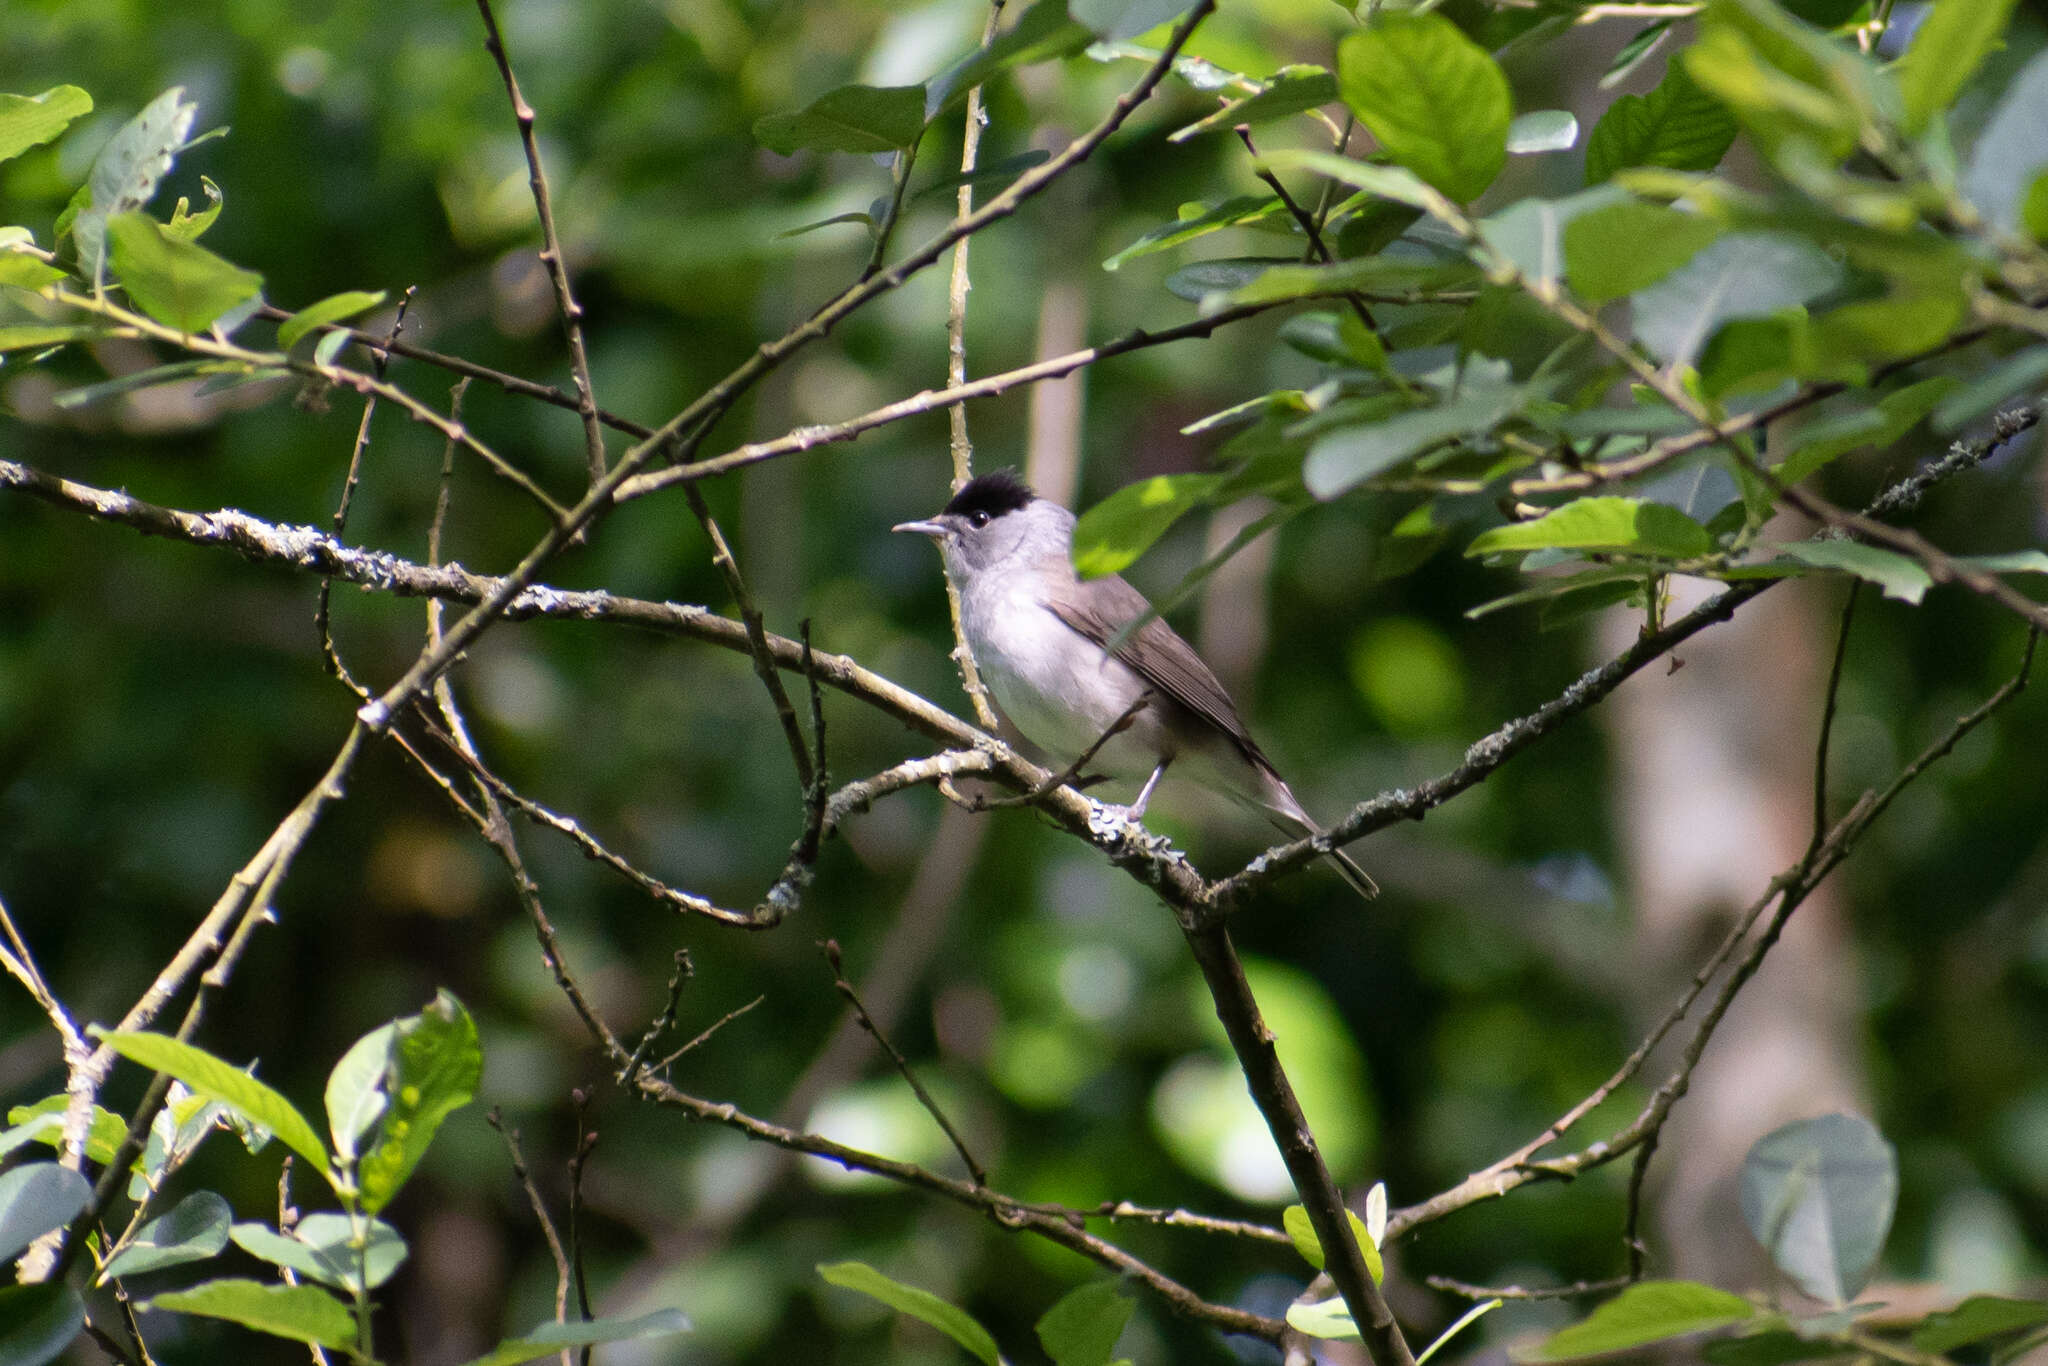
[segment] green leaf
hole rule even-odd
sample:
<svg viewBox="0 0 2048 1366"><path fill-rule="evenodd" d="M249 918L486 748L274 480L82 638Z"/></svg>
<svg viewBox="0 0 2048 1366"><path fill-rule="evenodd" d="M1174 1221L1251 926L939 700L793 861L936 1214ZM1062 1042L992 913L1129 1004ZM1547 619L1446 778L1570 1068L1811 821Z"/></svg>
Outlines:
<svg viewBox="0 0 2048 1366"><path fill-rule="evenodd" d="M365 1209L373 1213L383 1208L397 1193L421 1159L446 1115L471 1102L481 1078L482 1058L474 1022L455 996L444 989L422 1013L396 1021L386 1092L387 1105L378 1122L377 1136L357 1164L357 1180Z"/></svg>
<svg viewBox="0 0 2048 1366"><path fill-rule="evenodd" d="M1326 1263L1325 1255L1316 1232L1304 1206L1290 1205L1283 1210L1283 1226L1298 1253L1317 1271L1323 1270ZM1384 1271L1380 1250L1365 1221L1347 1207L1346 1216L1375 1285L1383 1281Z"/></svg>
<svg viewBox="0 0 2048 1366"><path fill-rule="evenodd" d="M1095 35L1085 26L1069 17L1066 0L1037 0L1010 29L997 36L990 45L967 55L929 82L925 114L928 122L964 102L969 90L1011 67L1071 56L1088 47Z"/></svg>
<svg viewBox="0 0 2048 1366"><path fill-rule="evenodd" d="M1503 1302L1500 1298L1491 1298L1474 1305L1450 1325L1416 1357L1416 1366L1425 1366L1446 1345L1458 1334L1484 1316L1501 1306Z"/></svg>
<svg viewBox="0 0 2048 1366"><path fill-rule="evenodd" d="M355 1327L348 1307L318 1287L273 1285L246 1279L222 1279L154 1297L144 1307L228 1320L259 1332L342 1351L355 1346Z"/></svg>
<svg viewBox="0 0 2048 1366"><path fill-rule="evenodd" d="M1904 110L1903 124L1907 133L1918 133L1931 115L1949 107L2003 34L2013 7L2013 0L1936 0L1914 32L1912 43L1896 68Z"/></svg>
<svg viewBox="0 0 2048 1366"><path fill-rule="evenodd" d="M1945 396L1960 386L1952 376L1933 376L1880 397L1874 410L1860 405L1834 419L1796 427L1773 434L1773 444L1784 443L1776 473L1783 482L1797 484L1840 455L1867 446L1881 448L1895 443L1930 413Z"/></svg>
<svg viewBox="0 0 2048 1366"><path fill-rule="evenodd" d="M1577 119L1570 111L1553 109L1533 111L1514 118L1508 129L1506 149L1510 155L1525 155L1567 150L1577 142L1579 127Z"/></svg>
<svg viewBox="0 0 2048 1366"><path fill-rule="evenodd" d="M1003 1366L997 1347L988 1331L964 1310L923 1289L901 1284L862 1262L848 1261L817 1266L818 1273L830 1284L863 1293L946 1334L987 1366Z"/></svg>
<svg viewBox="0 0 2048 1366"><path fill-rule="evenodd" d="M2048 243L2048 171L2043 171L2035 175L2022 203L2020 217L2026 232L2036 243Z"/></svg>
<svg viewBox="0 0 2048 1366"><path fill-rule="evenodd" d="M1630 295L1659 281L1687 263L1720 235L1721 225L1705 216L1629 199L1593 209L1574 217L1563 229L1563 247L1566 270L1573 290L1589 302L1600 303Z"/></svg>
<svg viewBox="0 0 2048 1366"><path fill-rule="evenodd" d="M62 1281L0 1287L0 1366L39 1366L56 1359L77 1336L83 1322L84 1306L76 1291Z"/></svg>
<svg viewBox="0 0 2048 1366"><path fill-rule="evenodd" d="M1327 264L1276 263L1258 258L1203 262L1174 273L1167 283L1169 290L1183 297L1199 283L1217 282L1198 296L1206 308L1231 307L1317 297L1332 297L1356 291L1389 292L1444 288L1475 282L1478 271L1467 262L1427 252L1390 252ZM1239 277L1234 282L1223 271Z"/></svg>
<svg viewBox="0 0 2048 1366"><path fill-rule="evenodd" d="M217 219L224 206L224 197L219 187L210 177L201 176L202 189L209 201L208 207L196 215L189 213L189 199L180 197L173 211L171 221L164 225L166 234L176 240L189 242L195 241L207 231Z"/></svg>
<svg viewBox="0 0 2048 1366"><path fill-rule="evenodd" d="M1194 7L1195 0L1069 0L1068 9L1071 17L1104 40L1114 42L1133 38L1165 23L1174 21Z"/></svg>
<svg viewBox="0 0 2048 1366"><path fill-rule="evenodd" d="M1412 410L1368 425L1337 429L1316 438L1303 465L1303 480L1310 493L1321 501L1333 499L1361 483L1438 444L1488 430L1515 412L1524 397L1519 389L1487 387L1435 407Z"/></svg>
<svg viewBox="0 0 2048 1366"><path fill-rule="evenodd" d="M24 349L40 349L69 342L89 340L108 335L109 329L94 325L19 325L15 326L0 326L0 353Z"/></svg>
<svg viewBox="0 0 2048 1366"><path fill-rule="evenodd" d="M1430 189L1415 173L1404 168L1378 165L1328 153L1284 149L1262 154L1259 161L1272 170L1310 170L1385 199L1426 209L1433 199Z"/></svg>
<svg viewBox="0 0 2048 1366"><path fill-rule="evenodd" d="M215 1192L200 1189L187 1196L166 1213L142 1226L134 1240L100 1271L100 1284L119 1276L135 1275L189 1262L208 1259L219 1253L227 1244L233 1214L226 1200Z"/></svg>
<svg viewBox="0 0 2048 1366"><path fill-rule="evenodd" d="M1808 1294L1833 1305L1842 1306L1863 1287L1891 1225L1898 1189L1897 1154L1875 1127L1861 1117L1835 1113L1782 1126L1753 1145L1744 1161L1740 1191L1745 1220L1774 1263ZM1929 582L1925 569L1901 555L1852 542L1831 540L1784 547L1784 552L1807 563L1833 564L1881 585L1886 595L1917 603Z"/></svg>
<svg viewBox="0 0 2048 1366"><path fill-rule="evenodd" d="M0 285L37 290L53 282L66 278L66 272L43 261L27 252L0 248Z"/></svg>
<svg viewBox="0 0 2048 1366"><path fill-rule="evenodd" d="M1965 567L1987 573L2031 573L2048 574L2048 551L2027 549L2005 553L1954 557L1955 563Z"/></svg>
<svg viewBox="0 0 2048 1366"><path fill-rule="evenodd" d="M1811 567L1848 573L1880 587L1886 596L1917 605L1932 583L1930 576L1917 562L1890 550L1845 540L1828 540L1781 545L1777 549L1792 560ZM1804 1239L1810 1231L1803 1223L1798 1233ZM1749 1185L1745 1177L1745 1203Z"/></svg>
<svg viewBox="0 0 2048 1366"><path fill-rule="evenodd" d="M834 215L830 217L803 224L797 227L776 233L777 240L801 236L831 226L858 223L872 231L875 220L869 213L856 211Z"/></svg>
<svg viewBox="0 0 2048 1366"><path fill-rule="evenodd" d="M1558 281L1566 267L1563 233L1582 215L1613 206L1625 198L1624 192L1614 186L1599 186L1555 201L1536 197L1524 198L1479 223L1479 232L1492 252L1513 265L1527 280L1546 285Z"/></svg>
<svg viewBox="0 0 2048 1366"><path fill-rule="evenodd" d="M1042 147L979 165L973 171L957 172L943 176L920 188L912 197L913 202L953 193L965 186L977 186L1011 179L1051 159L1051 153Z"/></svg>
<svg viewBox="0 0 2048 1366"><path fill-rule="evenodd" d="M2048 345L2037 345L2014 353L1978 379L1958 389L1933 409L1932 425L1936 432L1945 435L1954 434L1992 412L2007 399L2022 392L2038 388L2048 377Z"/></svg>
<svg viewBox="0 0 2048 1366"><path fill-rule="evenodd" d="M234 360L199 359L168 363L65 391L53 399L56 406L67 411L85 408L126 393L198 377L249 374L253 369L245 362Z"/></svg>
<svg viewBox="0 0 2048 1366"><path fill-rule="evenodd" d="M872 154L902 150L917 142L925 125L925 88L921 86L878 87L851 85L832 90L801 110L763 116L752 125L755 138L766 147L785 156L802 149Z"/></svg>
<svg viewBox="0 0 2048 1366"><path fill-rule="evenodd" d="M334 1151L344 1163L358 1155L357 1142L387 1109L386 1085L390 1074L392 1046L396 1031L395 1021L370 1032L354 1043L330 1072L323 1097Z"/></svg>
<svg viewBox="0 0 2048 1366"><path fill-rule="evenodd" d="M306 1278L352 1293L367 1271L367 1287L372 1290L386 1282L406 1259L409 1250L397 1230L380 1220L370 1220L366 1228L366 1247L360 1251L350 1245L354 1234L346 1215L324 1211L306 1215L286 1236L258 1222L235 1224L229 1233L236 1245L258 1258L293 1271Z"/></svg>
<svg viewBox="0 0 2048 1366"><path fill-rule="evenodd" d="M1084 580L1118 572L1130 565L1185 513L1203 504L1224 480L1224 475L1195 473L1157 476L1126 486L1086 511L1078 521L1073 534L1072 557L1077 571Z"/></svg>
<svg viewBox="0 0 2048 1366"><path fill-rule="evenodd" d="M1393 159L1457 202L1470 202L1490 185L1504 165L1512 108L1507 81L1494 59L1441 14L1380 11L1366 30L1347 36L1338 47L1339 88L1344 100Z"/></svg>
<svg viewBox="0 0 2048 1366"><path fill-rule="evenodd" d="M1318 108L1338 100L1337 78L1323 67L1310 65L1292 65L1281 68L1260 91L1231 101L1195 123L1182 127L1169 135L1169 142L1181 142L1209 132L1269 122Z"/></svg>
<svg viewBox="0 0 2048 1366"><path fill-rule="evenodd" d="M156 220L132 211L111 217L105 224L112 272L137 306L153 318L184 333L201 333L223 314L260 293L262 276L235 266L194 243L173 239Z"/></svg>
<svg viewBox="0 0 2048 1366"><path fill-rule="evenodd" d="M1178 220L1150 231L1103 262L1104 270L1114 271L1129 260L1171 248L1222 229L1261 221L1284 211L1284 206L1277 196L1238 196L1214 205L1195 203L1183 205Z"/></svg>
<svg viewBox="0 0 2048 1366"><path fill-rule="evenodd" d="M1577 499L1531 521L1492 528L1475 537L1464 552L1469 556L1550 548L1630 553L1673 559L1687 559L1710 553L1713 541L1703 526L1673 506L1631 498L1602 496Z"/></svg>
<svg viewBox="0 0 2048 1366"><path fill-rule="evenodd" d="M1522 1360L1550 1362L1609 1353L1734 1324L1752 1318L1758 1311L1741 1297L1698 1283L1669 1280L1638 1282L1595 1310L1588 1318L1555 1333Z"/></svg>
<svg viewBox="0 0 2048 1366"><path fill-rule="evenodd" d="M312 329L349 318L375 307L386 297L384 292L348 291L327 297L293 314L279 325L277 341L280 349L288 350Z"/></svg>
<svg viewBox="0 0 2048 1366"><path fill-rule="evenodd" d="M1843 1356L1845 1351L1841 1343L1824 1338L1808 1340L1788 1328L1721 1339L1706 1344L1701 1354L1713 1366L1787 1366L1792 1362Z"/></svg>
<svg viewBox="0 0 2048 1366"><path fill-rule="evenodd" d="M1930 1314L1912 1335L1912 1345L1923 1352L1945 1355L1965 1347L2014 1331L2048 1323L2048 1302L2015 1299L1978 1294L1967 1299L1952 1310Z"/></svg>
<svg viewBox="0 0 2048 1366"><path fill-rule="evenodd" d="M1350 1340L1362 1337L1342 1297L1333 1298L1305 1305L1289 1304L1285 1317L1290 1326L1312 1337L1325 1340Z"/></svg>
<svg viewBox="0 0 2048 1366"><path fill-rule="evenodd" d="M63 1122L69 1099L64 1093L59 1093L27 1106L12 1107L7 1114L8 1130L0 1134L0 1159L30 1142L43 1142L54 1148L60 1145ZM126 1121L95 1103L86 1137L85 1150L88 1159L103 1165L111 1161L127 1130Z"/></svg>
<svg viewBox="0 0 2048 1366"><path fill-rule="evenodd" d="M1121 1282L1114 1280L1089 1282L1065 1294L1036 1322L1037 1337L1056 1366L1110 1366L1118 1340L1135 1309L1135 1301L1125 1293Z"/></svg>
<svg viewBox="0 0 2048 1366"><path fill-rule="evenodd" d="M92 1189L78 1172L49 1161L22 1165L0 1175L0 1265L10 1262L26 1247L40 1236L65 1226L87 1205Z"/></svg>
<svg viewBox="0 0 2048 1366"><path fill-rule="evenodd" d="M89 93L75 86L60 85L33 97L0 93L0 161L8 160L31 148L55 139L71 122L94 108Z"/></svg>
<svg viewBox="0 0 2048 1366"><path fill-rule="evenodd" d="M691 1330L691 1323L680 1310L663 1309L632 1319L613 1317L566 1323L543 1322L521 1337L504 1342L490 1352L471 1361L464 1366L512 1366L544 1356L556 1355L565 1348L680 1334Z"/></svg>
<svg viewBox="0 0 2048 1366"><path fill-rule="evenodd" d="M141 209L149 202L188 137L199 107L185 98L183 88L174 86L161 94L118 131L100 151L80 192L83 198L69 226L79 252L79 260L88 279L98 279L102 268L106 225L113 216Z"/></svg>
<svg viewBox="0 0 2048 1366"><path fill-rule="evenodd" d="M173 1038L152 1032L99 1032L101 1041L125 1058L181 1080L192 1092L217 1100L273 1134L318 1171L331 1178L330 1157L312 1127L284 1096L264 1083L200 1049Z"/></svg>
<svg viewBox="0 0 2048 1366"><path fill-rule="evenodd" d="M1777 234L1743 232L1722 237L1697 252L1688 263L1633 295L1632 308L1638 338L1655 354L1672 365L1693 364L1720 325L1734 319L1763 318L1803 304L1834 288L1842 277L1842 267L1822 249L1803 239Z"/></svg>
<svg viewBox="0 0 2048 1366"><path fill-rule="evenodd" d="M1736 136L1737 124L1732 114L1688 76L1684 66L1675 60L1670 63L1664 80L1647 95L1624 95L1616 99L1588 136L1586 152L1586 184L1605 183L1619 170L1640 167L1658 167L1682 171L1708 171L1717 166Z"/></svg>
<svg viewBox="0 0 2048 1366"><path fill-rule="evenodd" d="M1597 84L1600 89L1611 89L1625 81L1642 63L1655 53L1669 35L1675 21L1672 17L1655 21L1639 30L1614 56Z"/></svg>

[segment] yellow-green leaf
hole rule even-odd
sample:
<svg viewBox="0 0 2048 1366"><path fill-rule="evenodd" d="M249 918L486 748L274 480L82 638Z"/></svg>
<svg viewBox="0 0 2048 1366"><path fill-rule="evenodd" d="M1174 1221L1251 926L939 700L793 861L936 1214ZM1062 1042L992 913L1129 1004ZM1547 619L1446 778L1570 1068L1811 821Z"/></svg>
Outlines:
<svg viewBox="0 0 2048 1366"><path fill-rule="evenodd" d="M386 297L384 292L348 291L330 296L296 312L278 326L278 347L287 350L310 331L323 325L338 322L376 307Z"/></svg>
<svg viewBox="0 0 2048 1366"><path fill-rule="evenodd" d="M113 275L141 311L182 333L200 333L231 309L256 295L261 290L262 276L231 264L199 245L174 238L158 222L139 212L117 214L105 224Z"/></svg>
<svg viewBox="0 0 2048 1366"><path fill-rule="evenodd" d="M312 1126L284 1095L225 1061L175 1038L148 1032L104 1032L100 1040L123 1057L182 1081L193 1093L219 1101L270 1132L324 1175L331 1174L328 1153Z"/></svg>
<svg viewBox="0 0 2048 1366"><path fill-rule="evenodd" d="M0 162L11 158L32 147L49 141L62 133L69 124L92 109L93 103L88 93L76 86L60 85L33 97L0 93Z"/></svg>

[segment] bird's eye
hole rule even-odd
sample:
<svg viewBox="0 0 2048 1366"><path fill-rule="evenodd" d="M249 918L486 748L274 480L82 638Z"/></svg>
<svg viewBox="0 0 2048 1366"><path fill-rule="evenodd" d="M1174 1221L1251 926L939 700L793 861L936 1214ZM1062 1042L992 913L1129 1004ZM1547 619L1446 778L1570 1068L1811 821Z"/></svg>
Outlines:
<svg viewBox="0 0 2048 1366"><path fill-rule="evenodd" d="M990 514L984 510L978 510L969 514L968 521L973 528L979 529L986 526L991 519Z"/></svg>

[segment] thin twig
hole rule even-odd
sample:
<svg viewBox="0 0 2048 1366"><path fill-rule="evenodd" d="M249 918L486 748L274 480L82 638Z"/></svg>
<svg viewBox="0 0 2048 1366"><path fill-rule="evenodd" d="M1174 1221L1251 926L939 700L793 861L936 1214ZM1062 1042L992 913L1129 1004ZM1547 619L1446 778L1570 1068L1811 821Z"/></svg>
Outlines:
<svg viewBox="0 0 2048 1366"><path fill-rule="evenodd" d="M1816 743L1813 788L1813 826L1808 849L1816 847L1824 837L1827 826L1827 789L1832 730L1836 715L1851 629L1861 583L1852 579L1842 607L1836 643L1824 696L1823 710Z"/></svg>
<svg viewBox="0 0 2048 1366"><path fill-rule="evenodd" d="M598 1141L598 1132L585 1123L590 1094L582 1088L572 1088L572 1103L577 1138L574 1149L568 1161L569 1191L567 1220L569 1265L575 1287L580 1317L587 1322L593 1317L585 1261L580 1233L583 1210L582 1184L587 1162ZM579 1366L590 1366L592 1344L584 1344L578 1355Z"/></svg>
<svg viewBox="0 0 2048 1366"><path fill-rule="evenodd" d="M840 948L836 940L826 939L819 946L833 974L836 988L849 1004L858 1022L889 1058L921 1104L943 1131L959 1156L977 1187L986 1187L988 1183L985 1169L972 1154L956 1128L911 1068L908 1061L887 1037L865 1008L855 988L845 975Z"/></svg>
<svg viewBox="0 0 2048 1366"><path fill-rule="evenodd" d="M653 1065L649 1071L663 1072L681 1057L707 1042L725 1026L764 1003L765 995L759 995L742 1005L727 1012L686 1043Z"/></svg>
<svg viewBox="0 0 2048 1366"><path fill-rule="evenodd" d="M576 388L576 407L582 420L590 480L594 485L605 473L606 458L602 425L599 418L581 324L583 311L572 294L567 265L552 212L551 197L534 132L535 114L520 90L489 0L476 0L486 32L486 49L496 62L510 102L529 169L530 186L544 241L540 256L553 284L558 315L569 351L572 375Z"/></svg>
<svg viewBox="0 0 2048 1366"><path fill-rule="evenodd" d="M655 1018L614 1078L621 1087L630 1087L638 1073L641 1063L656 1040L674 1026L684 988L694 975L694 962L687 948L678 948L674 955L672 973L667 985L666 1001L662 1011Z"/></svg>
<svg viewBox="0 0 2048 1366"><path fill-rule="evenodd" d="M500 1110L494 1106L485 1116L487 1124L499 1133L506 1147L510 1165L536 1217L556 1268L555 1319L559 1324L567 1320L567 1301L571 1278L570 1264L562 1242L523 1157L518 1130L505 1127ZM561 1361L567 1366L571 1357L571 1350L566 1348L560 1354Z"/></svg>
<svg viewBox="0 0 2048 1366"><path fill-rule="evenodd" d="M1623 1288L1632 1283L1628 1276L1595 1281L1581 1281L1565 1286L1526 1288L1514 1285L1499 1287L1481 1286L1438 1275L1428 1275L1424 1282L1432 1288L1472 1300L1494 1299L1524 1301L1537 1301L1609 1293Z"/></svg>

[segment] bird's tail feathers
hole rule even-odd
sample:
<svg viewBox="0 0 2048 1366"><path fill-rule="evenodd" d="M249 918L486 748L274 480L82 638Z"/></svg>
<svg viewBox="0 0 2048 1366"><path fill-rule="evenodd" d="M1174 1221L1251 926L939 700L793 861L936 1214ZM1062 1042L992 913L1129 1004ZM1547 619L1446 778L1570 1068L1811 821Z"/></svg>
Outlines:
<svg viewBox="0 0 2048 1366"><path fill-rule="evenodd" d="M1280 831L1299 837L1314 836L1321 829L1306 813L1285 783L1269 770L1266 795L1256 803ZM1348 853L1340 848L1333 848L1328 855L1337 872L1363 899L1376 899L1380 890L1376 883Z"/></svg>

